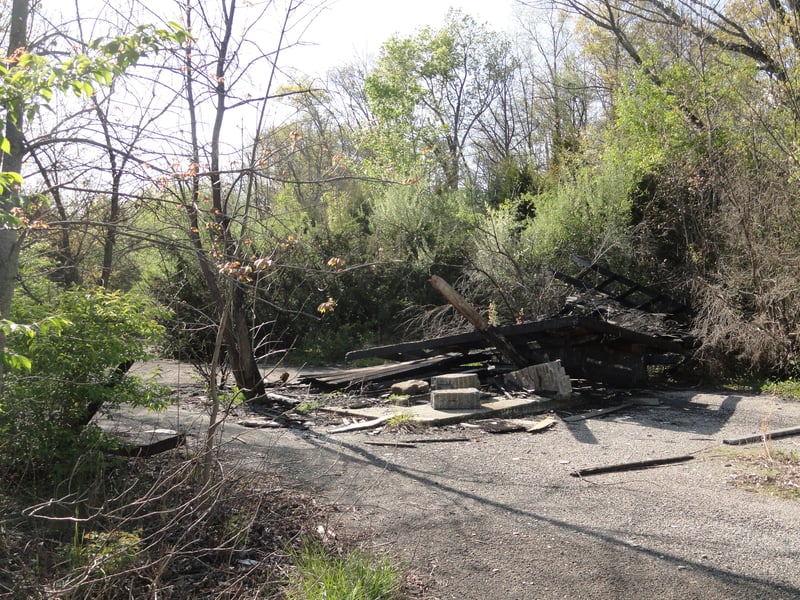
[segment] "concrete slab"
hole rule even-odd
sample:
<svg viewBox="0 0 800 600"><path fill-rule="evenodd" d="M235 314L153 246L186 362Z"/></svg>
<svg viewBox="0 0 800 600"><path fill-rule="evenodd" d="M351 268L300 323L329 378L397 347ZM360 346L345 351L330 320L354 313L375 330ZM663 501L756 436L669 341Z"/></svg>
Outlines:
<svg viewBox="0 0 800 600"><path fill-rule="evenodd" d="M483 400L479 409L462 409L436 410L428 403L404 407L387 405L356 409L352 409L329 407L325 411L346 416L373 419L391 416L395 414L409 414L417 421L426 425L437 426L457 423L472 420L495 418L515 418L553 410L559 410L571 407L578 403L577 399L560 400L535 396L521 398L494 397Z"/></svg>

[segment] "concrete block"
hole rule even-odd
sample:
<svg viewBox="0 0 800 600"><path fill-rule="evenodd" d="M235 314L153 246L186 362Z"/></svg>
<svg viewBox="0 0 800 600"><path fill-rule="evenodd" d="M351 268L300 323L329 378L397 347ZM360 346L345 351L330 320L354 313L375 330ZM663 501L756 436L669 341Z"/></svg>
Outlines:
<svg viewBox="0 0 800 600"><path fill-rule="evenodd" d="M436 390L460 389L471 388L478 388L480 384L477 373L454 373L435 376L431 379L431 389Z"/></svg>
<svg viewBox="0 0 800 600"><path fill-rule="evenodd" d="M568 399L572 393L571 382L560 361L554 361L530 366L507 374L504 378L505 383L523 389L532 389L538 392L555 393L557 399Z"/></svg>
<svg viewBox="0 0 800 600"><path fill-rule="evenodd" d="M461 388L459 389L440 389L431 391L431 405L433 409L438 410L473 409L481 408L481 395L479 390L475 388Z"/></svg>

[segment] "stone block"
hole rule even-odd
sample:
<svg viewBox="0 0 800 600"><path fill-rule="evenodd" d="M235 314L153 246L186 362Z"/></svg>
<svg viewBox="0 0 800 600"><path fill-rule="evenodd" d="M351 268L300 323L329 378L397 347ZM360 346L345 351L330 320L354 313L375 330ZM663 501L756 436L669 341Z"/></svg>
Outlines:
<svg viewBox="0 0 800 600"><path fill-rule="evenodd" d="M572 393L571 382L559 360L557 360L550 362L534 365L507 374L504 378L505 383L523 389L532 389L537 392L548 393L554 393L557 399L568 399Z"/></svg>
<svg viewBox="0 0 800 600"><path fill-rule="evenodd" d="M396 383L391 386L391 393L397 395L407 395L411 396L415 395L426 394L430 389L430 385L428 382L421 380L408 380L406 381Z"/></svg>
<svg viewBox="0 0 800 600"><path fill-rule="evenodd" d="M479 388L480 382L477 373L453 373L435 376L431 379L431 389L436 390L460 389L471 388Z"/></svg>
<svg viewBox="0 0 800 600"><path fill-rule="evenodd" d="M431 391L431 405L433 409L438 410L475 409L481 408L481 394L479 390L475 388L461 388L459 389L439 389Z"/></svg>

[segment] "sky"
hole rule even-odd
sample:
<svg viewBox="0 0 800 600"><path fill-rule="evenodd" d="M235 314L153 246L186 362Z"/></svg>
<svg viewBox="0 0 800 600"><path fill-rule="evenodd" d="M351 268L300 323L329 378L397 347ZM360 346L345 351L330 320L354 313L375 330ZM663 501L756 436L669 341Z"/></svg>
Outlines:
<svg viewBox="0 0 800 600"><path fill-rule="evenodd" d="M303 37L307 46L293 49L288 61L302 71L310 74L321 75L331 67L350 62L357 57L376 55L382 43L395 34L408 35L421 28L429 25L435 27L442 24L449 7L458 8L478 21L488 23L490 30L505 31L511 29L514 0L332 0L327 8L320 13L306 31Z"/></svg>

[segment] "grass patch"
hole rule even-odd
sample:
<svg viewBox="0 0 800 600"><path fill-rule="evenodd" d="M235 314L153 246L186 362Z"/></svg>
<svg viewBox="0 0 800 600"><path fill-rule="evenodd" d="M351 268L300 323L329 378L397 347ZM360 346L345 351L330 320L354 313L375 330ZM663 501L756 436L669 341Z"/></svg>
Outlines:
<svg viewBox="0 0 800 600"><path fill-rule="evenodd" d="M764 447L759 450L738 451L730 457L736 462L739 472L732 477L733 483L739 487L756 492L763 493L791 500L800 500L800 453L794 451L772 450Z"/></svg>
<svg viewBox="0 0 800 600"><path fill-rule="evenodd" d="M292 552L295 569L290 578L286 594L287 600L394 600L401 598L402 582L401 569L394 563L385 558L376 558L356 549L340 557L317 542L308 542L299 549Z"/></svg>
<svg viewBox="0 0 800 600"><path fill-rule="evenodd" d="M793 379L786 379L788 380L776 381L771 381L767 382L762 386L762 390L773 394L782 398L794 400L800 400L800 381Z"/></svg>
<svg viewBox="0 0 800 600"><path fill-rule="evenodd" d="M790 378L782 380L774 380L759 378L749 375L745 375L739 378L727 381L723 386L724 388L736 391L740 391L760 393L769 393L782 398L790 400L800 400L800 380L794 378Z"/></svg>
<svg viewBox="0 0 800 600"><path fill-rule="evenodd" d="M325 405L320 400L314 399L312 400L308 400L303 402L294 408L293 411L298 414L305 415L318 410L322 408Z"/></svg>
<svg viewBox="0 0 800 600"><path fill-rule="evenodd" d="M425 428L423 424L416 420L412 414L408 413L398 413L388 419L385 425L385 431L396 433L412 433L417 432Z"/></svg>

